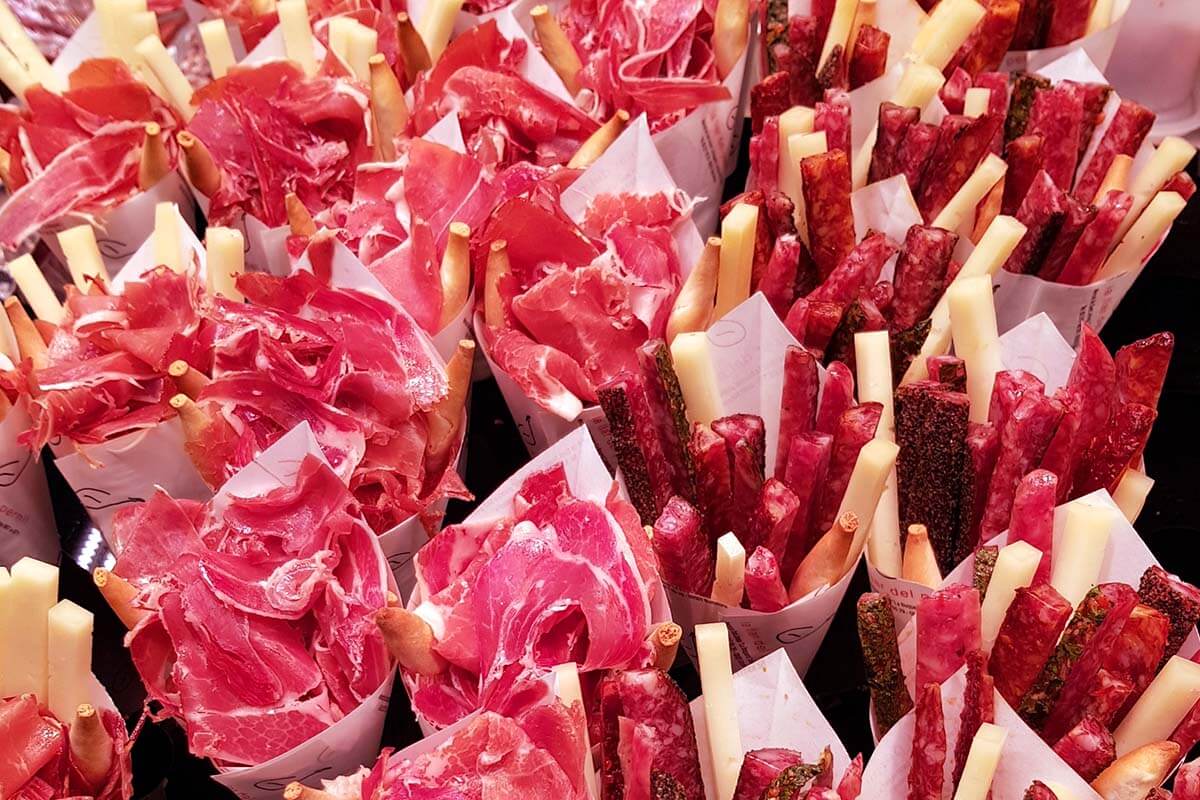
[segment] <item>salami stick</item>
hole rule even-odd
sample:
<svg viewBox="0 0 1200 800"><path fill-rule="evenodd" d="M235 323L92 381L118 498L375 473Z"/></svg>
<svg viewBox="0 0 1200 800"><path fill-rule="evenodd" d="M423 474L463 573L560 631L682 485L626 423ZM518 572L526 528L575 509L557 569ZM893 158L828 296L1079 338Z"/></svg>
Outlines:
<svg viewBox="0 0 1200 800"><path fill-rule="evenodd" d="M620 109L583 142L568 162L568 167L574 169L585 169L596 161L621 134L629 122L630 118L629 112L624 109Z"/></svg>
<svg viewBox="0 0 1200 800"><path fill-rule="evenodd" d="M876 593L868 593L861 596L857 604L857 625L878 733L881 739L893 725L913 708L913 701L906 685L899 655L895 622L890 602L887 597Z"/></svg>
<svg viewBox="0 0 1200 800"><path fill-rule="evenodd" d="M660 572L665 582L690 593L705 596L711 592L713 580L714 550L702 528L701 514L684 499L677 496L669 500L653 526L651 542L658 560Z"/></svg>
<svg viewBox="0 0 1200 800"><path fill-rule="evenodd" d="M578 93L581 87L578 76L583 66L578 54L564 31L546 5L537 5L530 11L539 44L543 55L562 81L569 94L573 97Z"/></svg>
<svg viewBox="0 0 1200 800"><path fill-rule="evenodd" d="M956 672L963 664L968 654L980 649L980 630L981 610L979 595L975 589L961 584L953 584L923 597L918 602L916 616L916 685L940 684Z"/></svg>
<svg viewBox="0 0 1200 800"><path fill-rule="evenodd" d="M927 683L918 690L918 694L911 760L908 778L908 800L941 800L944 780L944 768L947 752L947 745L940 685L936 683Z"/></svg>
<svg viewBox="0 0 1200 800"><path fill-rule="evenodd" d="M789 600L787 591L782 582L778 561L772 552L765 547L759 546L753 552L746 564L745 583L745 590L751 609L764 612L771 612L779 610L788 604Z"/></svg>
<svg viewBox="0 0 1200 800"><path fill-rule="evenodd" d="M1001 548L981 608L981 630L983 651L990 653L1007 612L1013 601L1017 590L1030 585L1042 556L1042 552L1025 542L1015 542Z"/></svg>
<svg viewBox="0 0 1200 800"><path fill-rule="evenodd" d="M1008 703L1015 707L1033 684L1050 658L1073 610L1072 606L1050 585L1045 583L1031 587L1018 588L1005 615L991 652L989 668L995 680L996 688Z"/></svg>
<svg viewBox="0 0 1200 800"><path fill-rule="evenodd" d="M914 61L907 66L895 91L889 99L895 105L906 108L914 107L922 110L941 88L945 81L940 69L929 63ZM877 127L872 129L852 162L852 189L859 189L866 185L878 131Z"/></svg>

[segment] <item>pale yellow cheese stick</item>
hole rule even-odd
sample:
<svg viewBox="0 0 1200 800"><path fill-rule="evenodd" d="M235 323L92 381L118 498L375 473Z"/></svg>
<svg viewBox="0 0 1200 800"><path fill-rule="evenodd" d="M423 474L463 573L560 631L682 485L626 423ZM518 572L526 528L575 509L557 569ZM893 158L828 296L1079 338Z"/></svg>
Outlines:
<svg viewBox="0 0 1200 800"><path fill-rule="evenodd" d="M30 254L25 254L9 262L7 266L9 271L37 319L56 325L61 324L64 314L64 308Z"/></svg>
<svg viewBox="0 0 1200 800"><path fill-rule="evenodd" d="M224 77L228 71L236 62L227 28L223 19L218 18L199 22L197 27L200 34L211 73L214 79Z"/></svg>

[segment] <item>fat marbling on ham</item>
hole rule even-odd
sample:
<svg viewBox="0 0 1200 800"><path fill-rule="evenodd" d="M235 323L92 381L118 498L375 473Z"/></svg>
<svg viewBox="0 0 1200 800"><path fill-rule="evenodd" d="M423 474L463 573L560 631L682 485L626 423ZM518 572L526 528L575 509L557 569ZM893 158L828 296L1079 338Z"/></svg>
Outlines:
<svg viewBox="0 0 1200 800"><path fill-rule="evenodd" d="M646 640L651 624L651 602L661 590L649 543L631 506L613 490L604 504L576 497L569 487L562 463L526 477L504 516L447 527L418 552L415 561L418 586L413 611L429 624L434 634L434 651L448 663L439 674L423 675L401 670L416 712L432 725L447 726L479 708L514 716L539 701L549 690L544 678L553 666L575 661L582 672L647 666L653 650Z"/></svg>
<svg viewBox="0 0 1200 800"><path fill-rule="evenodd" d="M160 491L143 503L122 509L114 519L115 572L140 591L134 603L151 613L128 635L127 645L159 716L179 719L186 731L191 752L225 767L263 763L322 732L357 707L386 681L392 667L373 616L386 604L388 568L372 533L361 517L359 506L335 472L311 454L302 462L292 483L253 497L221 496L207 503L176 500Z"/></svg>

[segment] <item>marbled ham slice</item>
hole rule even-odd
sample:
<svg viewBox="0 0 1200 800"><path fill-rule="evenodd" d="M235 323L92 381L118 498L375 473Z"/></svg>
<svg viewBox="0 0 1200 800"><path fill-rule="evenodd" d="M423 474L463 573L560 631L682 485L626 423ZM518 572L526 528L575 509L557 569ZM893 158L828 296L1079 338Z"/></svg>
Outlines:
<svg viewBox="0 0 1200 800"><path fill-rule="evenodd" d="M418 611L436 622L436 650L455 667L436 677L402 673L418 713L439 725L448 725L480 706L512 714L532 704L546 691L541 678L552 666L574 660L584 671L643 666L648 653L644 641L650 622L650 597L659 590L653 566L645 562L649 547L626 539L641 528L622 529L604 507L569 495L561 467L529 476L519 493L505 525L482 541L475 535L459 546L440 550L437 558L417 560L417 581L444 588L424 600ZM453 570L441 564L450 556L458 566Z"/></svg>
<svg viewBox="0 0 1200 800"><path fill-rule="evenodd" d="M114 571L153 598L150 617L131 634L130 645L135 663L152 697L165 700L165 712L183 722L192 752L226 765L261 763L312 737L354 709L386 679L391 667L373 616L385 603L387 567L372 534L340 480L322 462L310 457L302 464L294 484L248 500L229 498L225 505L175 502L161 492L144 504L121 510L113 521L118 561ZM298 572L291 567L309 557L311 568Z"/></svg>
<svg viewBox="0 0 1200 800"><path fill-rule="evenodd" d="M420 800L501 797L518 790L524 800L585 800L588 796L583 780L583 710L577 705L569 708L549 703L512 718L485 711L435 749L409 761L385 751L362 785L362 800Z"/></svg>

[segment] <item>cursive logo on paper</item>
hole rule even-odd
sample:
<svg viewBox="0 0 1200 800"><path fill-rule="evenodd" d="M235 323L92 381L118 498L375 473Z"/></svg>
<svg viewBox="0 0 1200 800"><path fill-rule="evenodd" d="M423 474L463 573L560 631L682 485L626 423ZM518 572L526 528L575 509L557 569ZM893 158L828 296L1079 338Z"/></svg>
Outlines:
<svg viewBox="0 0 1200 800"><path fill-rule="evenodd" d="M313 757L306 753L295 760L313 764L314 766L306 771L287 776L263 779L255 782L254 787L263 791L282 792L291 782L298 782L311 785L312 781L321 776L335 771L331 763L336 754L333 748L326 744L318 743L319 750Z"/></svg>
<svg viewBox="0 0 1200 800"><path fill-rule="evenodd" d="M135 496L125 497L118 496L107 490L96 487L85 487L77 490L77 494L84 507L90 510L100 510L133 503L143 502L144 498Z"/></svg>
<svg viewBox="0 0 1200 800"><path fill-rule="evenodd" d="M813 625L803 625L781 631L774 636L780 644L789 645L801 641L815 635L820 635L827 629L833 617L832 613L823 620Z"/></svg>
<svg viewBox="0 0 1200 800"><path fill-rule="evenodd" d="M747 336L747 329L742 323L728 319L722 319L713 324L708 330L707 335L710 343L717 347L733 347L745 340Z"/></svg>
<svg viewBox="0 0 1200 800"><path fill-rule="evenodd" d="M24 473L33 457L33 453L30 451L25 454L24 459L15 459L0 463L0 488L8 488L14 486Z"/></svg>
<svg viewBox="0 0 1200 800"><path fill-rule="evenodd" d="M533 430L533 424L532 415L526 414L523 422L517 422L517 427L523 440L528 448L534 448L537 444L537 438Z"/></svg>
<svg viewBox="0 0 1200 800"><path fill-rule="evenodd" d="M414 554L409 551L401 551L386 556L390 569L394 572L398 570L412 561Z"/></svg>
<svg viewBox="0 0 1200 800"><path fill-rule="evenodd" d="M122 240L108 237L97 237L97 245L103 258L108 259L122 259L132 254L132 251L128 243Z"/></svg>

